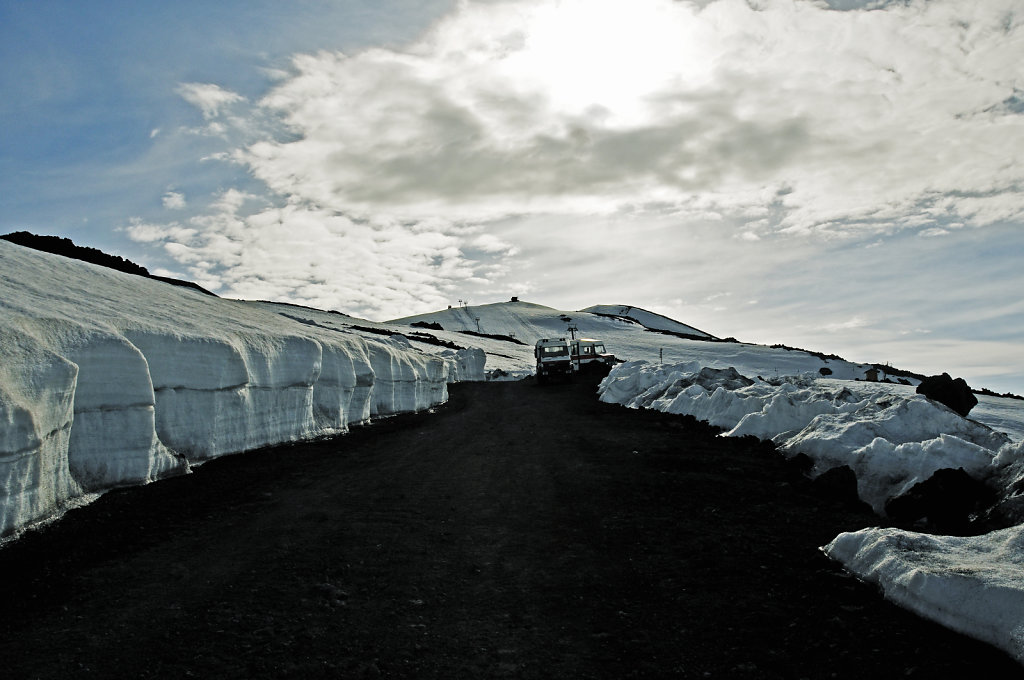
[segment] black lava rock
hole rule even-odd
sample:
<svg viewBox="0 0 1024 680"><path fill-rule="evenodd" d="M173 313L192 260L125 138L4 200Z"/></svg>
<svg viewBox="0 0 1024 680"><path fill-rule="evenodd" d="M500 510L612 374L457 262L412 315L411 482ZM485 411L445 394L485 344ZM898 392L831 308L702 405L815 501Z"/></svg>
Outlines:
<svg viewBox="0 0 1024 680"><path fill-rule="evenodd" d="M978 402L977 398L967 384L962 378L953 379L946 373L925 378L917 388L916 392L945 405L965 418L970 411Z"/></svg>
<svg viewBox="0 0 1024 680"><path fill-rule="evenodd" d="M903 523L910 523L925 520L930 529L942 533L956 534L971 533L970 528L973 518L983 514L995 501L996 493L982 482L970 477L963 468L953 469L939 469L928 479L915 485L904 494L890 499L885 503L885 512L892 520Z"/></svg>

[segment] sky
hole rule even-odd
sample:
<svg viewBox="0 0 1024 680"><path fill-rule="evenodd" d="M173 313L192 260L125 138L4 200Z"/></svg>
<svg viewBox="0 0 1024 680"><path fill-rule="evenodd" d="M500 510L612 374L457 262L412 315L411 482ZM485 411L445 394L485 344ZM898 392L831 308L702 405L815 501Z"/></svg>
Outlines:
<svg viewBox="0 0 1024 680"><path fill-rule="evenodd" d="M0 230L54 234L131 259L159 274L193 280L223 296L293 302L379 320L516 297L570 311L597 304L630 304L664 314L718 336L765 344L780 343L929 374L945 371L978 387L1024 394L1024 161L1024 10L1019 0L426 0L223 0L219 2L0 0Z"/></svg>

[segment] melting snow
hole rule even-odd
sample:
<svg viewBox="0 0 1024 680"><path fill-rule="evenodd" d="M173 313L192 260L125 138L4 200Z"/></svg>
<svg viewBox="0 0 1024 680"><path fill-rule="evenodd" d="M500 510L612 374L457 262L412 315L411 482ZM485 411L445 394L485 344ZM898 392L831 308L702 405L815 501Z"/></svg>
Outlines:
<svg viewBox="0 0 1024 680"><path fill-rule="evenodd" d="M989 643L1007 652L1020 663L1024 662L1024 527L1018 526L977 537L934 536L891 529L872 528L842 534L823 548L825 553L865 580L878 584L888 599L952 629Z"/></svg>
<svg viewBox="0 0 1024 680"><path fill-rule="evenodd" d="M733 370L710 370L696 362L664 366L638 361L618 365L600 386L601 400L634 408L648 408L691 415L726 429L724 436L752 435L774 441L785 455L806 454L815 461L814 474L846 464L857 474L859 495L881 513L887 499L902 493L942 468L962 468L970 475L1001 488L1004 506L1024 507L1024 442L1020 442L1021 403L1006 399L982 401L982 411L1018 438L957 414L903 386L819 379L811 374L770 381L746 378ZM997 646L1024 663L1024 529L1023 525L975 537L934 536L895 529L869 529L840 535L824 548L825 553L865 580L877 583L889 599L941 624Z"/></svg>
<svg viewBox="0 0 1024 680"><path fill-rule="evenodd" d="M183 288L0 242L0 348L0 536L52 515L69 503L91 492L187 472L193 462L279 443L344 432L351 425L379 415L422 410L446 400L448 380L482 378L485 355L481 349L416 348L403 338L363 334L314 322L351 318L310 310L314 323L296 322L293 306L225 300Z"/></svg>

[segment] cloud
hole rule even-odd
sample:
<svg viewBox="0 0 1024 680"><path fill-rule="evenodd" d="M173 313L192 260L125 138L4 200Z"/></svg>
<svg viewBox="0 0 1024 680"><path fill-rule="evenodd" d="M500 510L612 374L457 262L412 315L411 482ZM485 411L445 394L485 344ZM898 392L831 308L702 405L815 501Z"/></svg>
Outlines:
<svg viewBox="0 0 1024 680"><path fill-rule="evenodd" d="M245 101L244 97L233 92L226 90L215 84L207 83L193 83L181 83L177 89L178 94L188 102L201 110L204 119L209 120L218 117L225 108L231 105Z"/></svg>
<svg viewBox="0 0 1024 680"><path fill-rule="evenodd" d="M199 234L195 229L184 227L177 223L165 224L153 224L144 222L138 219L133 219L128 227L124 229L132 240L143 243L151 243L172 241L179 242L188 242Z"/></svg>
<svg viewBox="0 0 1024 680"><path fill-rule="evenodd" d="M164 208L178 210L182 209L186 207L186 200L183 193L174 191L169 191L164 194L162 201Z"/></svg>
<svg viewBox="0 0 1024 680"><path fill-rule="evenodd" d="M868 323L867 320L859 316L839 322L829 323L821 326L821 330L827 333L847 332L865 327Z"/></svg>
<svg viewBox="0 0 1024 680"><path fill-rule="evenodd" d="M1011 235L1024 217L1024 167L1007 151L1024 145L1024 109L1019 82L1019 49L1024 21L1016 0L964 3L948 0L890 2L775 0L522 2L463 2L419 39L405 46L295 54L261 97L249 100L215 85L191 83L178 87L227 144L204 156L236 164L253 182L220 192L205 206L190 188L187 214L166 225L139 222L130 231L137 239L162 245L187 274L230 296L281 299L383 319L437 309L459 298L492 299L536 293L539 302L569 308L601 302L641 304L719 335L847 352L855 359L897 359L852 353L860 342L883 348L908 328L932 328L932 338L955 336L965 342L973 319L1012 329L1000 312L1021 275L1007 263L1021 240ZM965 251L1000 262L1001 278L990 284L990 270L962 270ZM978 251L986 239L1013 241L987 255Z"/></svg>
<svg viewBox="0 0 1024 680"><path fill-rule="evenodd" d="M257 197L230 189L217 198L214 209L191 218L188 223L154 224L136 222L126 230L133 240L158 244L179 263L190 278L225 295L248 299L283 300L375 318L394 318L414 303L437 309L447 303L451 286L472 276L472 269L461 255L456 237L431 229L410 230L397 223L359 221L330 211L294 205L269 206Z"/></svg>
<svg viewBox="0 0 1024 680"><path fill-rule="evenodd" d="M764 191L776 192L775 211L745 237L767 232L806 234L914 227L956 217L983 224L1022 217L1024 169L1006 161L1007 140L1024 141L1024 118L1001 104L1014 99L1017 45L1024 30L1011 0L968 7L948 1L902 3L856 12L857 3L840 3L840 12L813 3L770 0L753 5L736 0L701 3L644 0L629 4L569 0L556 4L541 2L463 4L421 41L402 51L375 49L351 55L329 52L294 57L291 72L258 105L288 125L290 137L261 141L239 150L235 158L277 193L309 199L320 205L418 218L439 213L483 221L511 213L607 213L654 201L683 216L710 209L737 216L765 206Z"/></svg>

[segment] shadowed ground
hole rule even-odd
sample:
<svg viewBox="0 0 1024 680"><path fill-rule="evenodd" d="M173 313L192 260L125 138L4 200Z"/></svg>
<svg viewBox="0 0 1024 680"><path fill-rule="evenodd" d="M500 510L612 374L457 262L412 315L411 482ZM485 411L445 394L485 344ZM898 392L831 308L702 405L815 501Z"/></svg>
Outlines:
<svg viewBox="0 0 1024 680"><path fill-rule="evenodd" d="M451 401L435 413L391 418L331 440L263 450L212 461L188 476L117 491L0 551L0 653L4 678L270 678L661 678L813 678L968 677L984 667L987 678L1020 677L1022 669L1001 652L930 624L882 600L874 588L847 576L817 550L838 533L879 523L862 509L824 498L768 447L751 439L722 439L692 418L625 409L596 402L593 381L541 387L529 382L451 385Z"/></svg>

